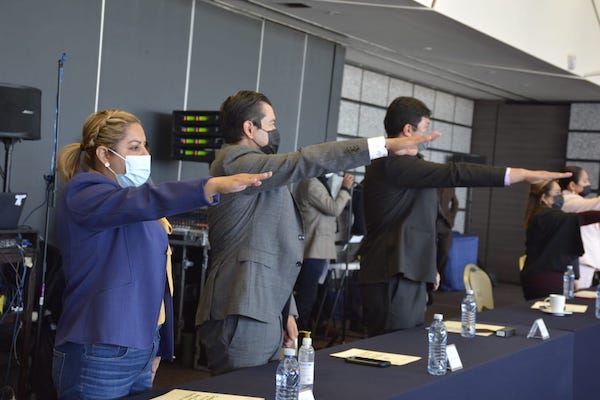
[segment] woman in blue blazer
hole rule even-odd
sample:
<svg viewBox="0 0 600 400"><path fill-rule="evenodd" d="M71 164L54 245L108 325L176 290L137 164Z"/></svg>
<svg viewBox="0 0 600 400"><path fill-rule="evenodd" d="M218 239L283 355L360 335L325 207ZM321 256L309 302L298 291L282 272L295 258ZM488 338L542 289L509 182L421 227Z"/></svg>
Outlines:
<svg viewBox="0 0 600 400"><path fill-rule="evenodd" d="M239 191L249 186L259 186L271 173L240 175L153 184L149 182L150 160L144 130L139 119L126 111L106 110L91 114L84 123L81 142L67 145L60 153L57 168L65 184L63 197L57 207L58 244L62 257L66 284L63 297L63 310L57 326L53 366L53 378L58 396L63 399L80 398L113 399L150 389L160 357L171 359L173 354L172 287L167 233L169 226L160 222L165 217L219 202L218 194Z"/></svg>

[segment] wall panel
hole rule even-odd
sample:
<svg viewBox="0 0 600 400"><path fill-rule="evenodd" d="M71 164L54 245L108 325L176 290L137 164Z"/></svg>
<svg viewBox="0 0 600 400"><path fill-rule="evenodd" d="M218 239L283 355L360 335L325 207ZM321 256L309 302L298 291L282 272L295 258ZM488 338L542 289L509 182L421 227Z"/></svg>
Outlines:
<svg viewBox="0 0 600 400"><path fill-rule="evenodd" d="M488 165L520 167L531 169L559 170L564 166L569 112L569 105L540 105L500 104L497 108L497 114L489 113L487 128L496 130L492 144L489 135L485 134L486 130L477 131L473 138L472 149L474 153L486 153L486 148L492 150L491 158L488 158ZM506 188L491 188L491 195L481 203L474 201L474 209L478 210L473 216L473 231L480 236L480 256L482 267L495 274L500 281L519 282L517 261L519 256L525 253L525 229L523 225L523 217L527 200L529 185L525 183L519 183ZM475 221L476 216L486 215L481 221ZM479 106L476 106L475 116L480 111Z"/></svg>
<svg viewBox="0 0 600 400"><path fill-rule="evenodd" d="M79 139L83 120L93 110L96 77L100 19L100 1L79 2L64 0L45 2L26 0L14 2L3 1L0 6L0 82L36 87L42 90L41 141L24 141L15 144L12 159L11 190L27 192L29 196L21 221L37 206L43 206L25 222L42 232L45 221L45 201L46 184L44 178L50 171L53 148L53 129L57 90L58 61L64 51L68 54L64 68L61 100L60 131L58 137L58 147ZM0 155L4 160L4 150Z"/></svg>
<svg viewBox="0 0 600 400"><path fill-rule="evenodd" d="M0 81L42 89L42 140L17 143L14 148L10 189L28 192L30 197L23 215L44 202L45 184L43 176L49 172L53 145L51 139L56 96L57 62L63 52L67 52L64 75L58 148L79 140L84 119L95 110L98 71L100 67L98 108L122 108L137 114L144 124L153 156L153 180L157 182L206 175L209 167L205 164L171 160L169 150L172 110L185 108L192 109L217 109L227 96L241 89L258 89L268 95L274 103L283 138L281 151L293 151L294 145L322 141L324 133L331 129L332 119L337 123L339 100L341 81L339 53L334 44L286 27L232 12L202 1L186 0L106 0L104 11L101 0L78 1L60 0L49 2L25 0L16 2L1 2L0 7ZM34 229L42 230L45 216L42 208L27 221ZM186 86L188 58L190 62L189 81ZM189 44L193 27L191 50Z"/></svg>

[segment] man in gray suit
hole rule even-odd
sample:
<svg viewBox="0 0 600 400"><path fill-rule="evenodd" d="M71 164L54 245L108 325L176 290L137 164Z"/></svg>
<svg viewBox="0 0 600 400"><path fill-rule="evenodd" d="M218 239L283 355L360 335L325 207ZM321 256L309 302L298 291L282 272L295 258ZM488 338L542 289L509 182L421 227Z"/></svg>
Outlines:
<svg viewBox="0 0 600 400"><path fill-rule="evenodd" d="M241 91L227 98L221 107L221 123L225 144L217 154L209 172L214 176L231 175L240 172L256 172L273 171L273 176L259 187L249 188L240 195L222 195L219 204L209 210L209 240L211 244L211 265L198 307L196 317L200 339L205 347L209 369L216 374L239 368L260 365L278 358L282 344L291 347L298 334L294 317L295 307L292 290L302 263L304 238L301 217L286 185L335 170L344 170L367 164L373 159L391 154L416 154L416 145L439 137L437 133L420 137L387 139L383 137L342 141L308 146L292 153L276 154L279 137L275 124L275 114L268 98L262 94L250 91Z"/></svg>

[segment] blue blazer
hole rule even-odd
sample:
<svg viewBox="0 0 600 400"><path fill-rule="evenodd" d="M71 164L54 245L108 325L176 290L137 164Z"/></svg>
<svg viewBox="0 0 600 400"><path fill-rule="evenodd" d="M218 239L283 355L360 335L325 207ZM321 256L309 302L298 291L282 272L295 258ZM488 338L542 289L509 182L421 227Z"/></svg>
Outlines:
<svg viewBox="0 0 600 400"><path fill-rule="evenodd" d="M122 188L115 182L102 174L81 172L69 181L64 190L63 197L57 207L58 246L62 253L66 285L63 296L63 311L57 327L56 345L68 342L84 344L104 343L144 349L151 347L156 330L161 301L165 301L167 320L162 333L168 343L161 343L162 356L168 359L172 358L172 300L166 284L166 258L168 239L166 232L157 220L162 217L177 214L208 205L203 188L208 178L157 184L145 184L137 188Z"/></svg>

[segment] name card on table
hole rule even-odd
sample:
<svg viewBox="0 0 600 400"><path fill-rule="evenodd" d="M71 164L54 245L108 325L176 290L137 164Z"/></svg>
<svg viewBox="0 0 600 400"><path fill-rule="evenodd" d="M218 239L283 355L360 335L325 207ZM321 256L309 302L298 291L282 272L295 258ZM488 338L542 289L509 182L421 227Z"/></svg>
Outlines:
<svg viewBox="0 0 600 400"><path fill-rule="evenodd" d="M453 372L457 370L462 369L463 367L461 360L456 347L454 344L449 344L451 345L447 345L446 350L448 362L448 368Z"/></svg>
<svg viewBox="0 0 600 400"><path fill-rule="evenodd" d="M304 390L299 392L298 400L315 400L314 394L313 394L312 390Z"/></svg>
<svg viewBox="0 0 600 400"><path fill-rule="evenodd" d="M546 326L543 320L543 319L540 318L535 320L528 334L527 333L527 338L540 338L544 340L548 339L550 336ZM535 335L539 330L540 336Z"/></svg>

